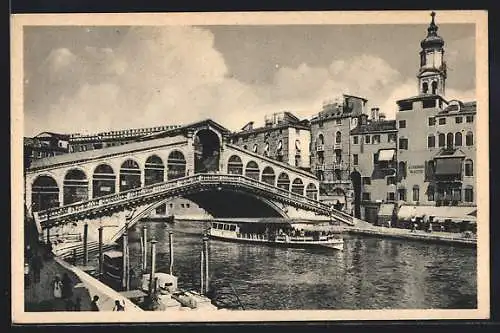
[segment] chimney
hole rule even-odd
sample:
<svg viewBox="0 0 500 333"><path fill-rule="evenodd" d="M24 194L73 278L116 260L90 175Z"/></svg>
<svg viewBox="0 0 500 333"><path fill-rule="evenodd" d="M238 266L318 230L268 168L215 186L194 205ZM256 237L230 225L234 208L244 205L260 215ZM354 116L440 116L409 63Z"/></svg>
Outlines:
<svg viewBox="0 0 500 333"><path fill-rule="evenodd" d="M367 121L368 115L364 114L361 114L360 119L361 117L361 125L366 125L367 123Z"/></svg>
<svg viewBox="0 0 500 333"><path fill-rule="evenodd" d="M379 115L379 120L384 121L386 119L386 115L384 113L380 112Z"/></svg>
<svg viewBox="0 0 500 333"><path fill-rule="evenodd" d="M371 116L372 120L376 121L379 120L379 108L375 107L373 108L371 108Z"/></svg>

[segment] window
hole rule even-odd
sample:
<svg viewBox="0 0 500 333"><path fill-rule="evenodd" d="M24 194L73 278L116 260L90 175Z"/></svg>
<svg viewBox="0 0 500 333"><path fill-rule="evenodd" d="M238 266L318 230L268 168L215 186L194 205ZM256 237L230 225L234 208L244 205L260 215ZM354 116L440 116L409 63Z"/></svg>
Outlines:
<svg viewBox="0 0 500 333"><path fill-rule="evenodd" d="M258 149L258 145L256 144L254 144L253 148L253 152L256 153L257 153Z"/></svg>
<svg viewBox="0 0 500 333"><path fill-rule="evenodd" d="M466 146L472 146L473 144L473 133L469 131L468 133L467 131L466 138Z"/></svg>
<svg viewBox="0 0 500 333"><path fill-rule="evenodd" d="M428 120L428 126L434 126L436 122L435 118L433 117L429 117Z"/></svg>
<svg viewBox="0 0 500 333"><path fill-rule="evenodd" d="M362 200L365 201L370 201L370 193L368 192L363 192L362 195Z"/></svg>
<svg viewBox="0 0 500 333"><path fill-rule="evenodd" d="M380 142L380 135L373 135L372 142L374 144L379 144Z"/></svg>
<svg viewBox="0 0 500 333"><path fill-rule="evenodd" d="M418 185L414 185L413 188L413 201L417 202L418 200L419 202L419 187Z"/></svg>
<svg viewBox="0 0 500 333"><path fill-rule="evenodd" d="M465 188L464 193L465 198L465 202L473 202L473 189L470 185L470 187Z"/></svg>
<svg viewBox="0 0 500 333"><path fill-rule="evenodd" d="M391 133L389 134L388 135L388 143L394 143L396 140L396 135L395 133Z"/></svg>
<svg viewBox="0 0 500 333"><path fill-rule="evenodd" d="M406 201L406 189L402 188L403 189L398 189L398 199L401 201Z"/></svg>
<svg viewBox="0 0 500 333"><path fill-rule="evenodd" d="M336 119L336 125L341 125L342 123L342 119Z"/></svg>
<svg viewBox="0 0 500 333"><path fill-rule="evenodd" d="M444 147L445 145L445 135L444 133L440 133L438 137L438 143L439 147Z"/></svg>
<svg viewBox="0 0 500 333"><path fill-rule="evenodd" d="M379 153L377 152L378 153L374 153L373 156L373 163L376 164L378 163Z"/></svg>
<svg viewBox="0 0 500 333"><path fill-rule="evenodd" d="M391 176L387 177L387 185L395 185L396 181L395 183L395 177Z"/></svg>
<svg viewBox="0 0 500 333"><path fill-rule="evenodd" d="M371 185L371 178L369 177L362 177L363 186L364 185Z"/></svg>
<svg viewBox="0 0 500 333"><path fill-rule="evenodd" d="M436 101L433 99L429 99L431 100L423 100L422 103L423 108L434 108L436 105Z"/></svg>
<svg viewBox="0 0 500 333"><path fill-rule="evenodd" d="M400 138L399 141L399 149L404 150L408 150L408 139L404 138Z"/></svg>
<svg viewBox="0 0 500 333"><path fill-rule="evenodd" d="M474 116L472 115L468 115L470 116L466 116L466 122L468 123L472 123L474 120Z"/></svg>
<svg viewBox="0 0 500 333"><path fill-rule="evenodd" d="M182 208L186 207L185 206L182 202L181 207Z"/></svg>
<svg viewBox="0 0 500 333"><path fill-rule="evenodd" d="M433 186L429 184L427 192L428 200L428 201L432 201L436 200L434 198L435 191Z"/></svg>
<svg viewBox="0 0 500 333"><path fill-rule="evenodd" d="M400 120L399 123L399 128L406 128L406 120Z"/></svg>
<svg viewBox="0 0 500 333"><path fill-rule="evenodd" d="M190 208L190 204L188 203L186 203L186 208Z"/></svg>
<svg viewBox="0 0 500 333"><path fill-rule="evenodd" d="M395 193L393 192L388 192L387 195L387 200L390 201L395 201Z"/></svg>
<svg viewBox="0 0 500 333"><path fill-rule="evenodd" d="M366 135L365 138L365 143L368 144L370 143L370 135Z"/></svg>
<svg viewBox="0 0 500 333"><path fill-rule="evenodd" d="M428 148L434 148L435 146L435 136L431 134L431 135L428 136Z"/></svg>
<svg viewBox="0 0 500 333"><path fill-rule="evenodd" d="M335 135L335 143L341 143L341 132L339 131L337 131Z"/></svg>
<svg viewBox="0 0 500 333"><path fill-rule="evenodd" d="M462 146L462 134L460 132L456 132L458 133L455 133L455 146Z"/></svg>
<svg viewBox="0 0 500 333"><path fill-rule="evenodd" d="M358 136L353 136L353 144L358 144L359 140Z"/></svg>
<svg viewBox="0 0 500 333"><path fill-rule="evenodd" d="M446 139L446 147L448 148L452 148L453 146L454 134L452 133L448 133Z"/></svg>
<svg viewBox="0 0 500 333"><path fill-rule="evenodd" d="M463 119L461 116L459 117L455 117L455 121L457 125L458 124L462 123Z"/></svg>
<svg viewBox="0 0 500 333"><path fill-rule="evenodd" d="M407 174L406 166L406 162L400 161L398 165L398 172L400 179L402 179L406 178Z"/></svg>
<svg viewBox="0 0 500 333"><path fill-rule="evenodd" d="M359 161L358 160L358 154L353 154L353 165L357 166Z"/></svg>
<svg viewBox="0 0 500 333"><path fill-rule="evenodd" d="M473 161L469 159L465 161L465 176L467 176L469 177L473 176Z"/></svg>
<svg viewBox="0 0 500 333"><path fill-rule="evenodd" d="M445 125L446 123L446 118L439 118L439 125Z"/></svg>

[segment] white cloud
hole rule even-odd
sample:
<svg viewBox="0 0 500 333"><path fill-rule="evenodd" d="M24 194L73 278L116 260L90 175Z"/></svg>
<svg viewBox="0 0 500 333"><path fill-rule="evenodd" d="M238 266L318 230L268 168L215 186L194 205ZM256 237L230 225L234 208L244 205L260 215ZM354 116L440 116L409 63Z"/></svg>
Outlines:
<svg viewBox="0 0 500 333"><path fill-rule="evenodd" d="M401 74L382 59L370 55L366 55L334 61L326 68L313 67L304 63L295 68L279 66L272 82L267 85L252 85L231 78L223 57L213 46L214 36L207 30L191 27L142 27L131 29L118 46L112 49L88 47L75 55L71 50L62 48L53 51L46 60L50 65L44 73L57 77L58 84L56 88L46 90L55 96L51 105L39 105L35 117L26 120L28 136L44 130L67 132L97 131L123 128L187 123L210 117L235 131L252 119L261 124L265 114L289 109L300 117L311 117L321 109L322 101L346 93L368 98L371 105L380 106L390 119L395 115L395 100L416 95L416 81L403 81ZM64 90L69 86L77 85L78 89Z"/></svg>

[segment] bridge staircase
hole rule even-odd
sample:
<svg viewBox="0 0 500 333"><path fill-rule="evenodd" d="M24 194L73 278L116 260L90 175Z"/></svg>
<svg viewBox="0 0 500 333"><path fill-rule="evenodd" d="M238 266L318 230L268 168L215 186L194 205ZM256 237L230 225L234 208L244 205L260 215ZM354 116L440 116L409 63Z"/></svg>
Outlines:
<svg viewBox="0 0 500 333"><path fill-rule="evenodd" d="M349 215L315 199L267 184L242 175L226 174L217 174L199 174L167 181L129 190L85 201L79 202L34 213L35 221L42 229L53 226L89 218L113 214L113 212L129 210L138 206L155 203L165 198L199 192L201 190L226 188L246 191L259 196L302 209L315 212L320 215L328 216L333 220L350 225L354 225L354 218Z"/></svg>

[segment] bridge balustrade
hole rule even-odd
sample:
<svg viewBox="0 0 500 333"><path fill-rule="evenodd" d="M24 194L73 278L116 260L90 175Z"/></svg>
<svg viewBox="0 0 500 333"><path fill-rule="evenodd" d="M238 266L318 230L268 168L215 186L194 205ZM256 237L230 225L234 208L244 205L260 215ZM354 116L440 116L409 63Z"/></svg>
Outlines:
<svg viewBox="0 0 500 333"><path fill-rule="evenodd" d="M141 188L136 188L114 194L107 195L84 202L75 203L61 207L51 209L34 213L40 222L48 220L52 217L57 218L85 211L90 209L97 208L112 204L118 204L134 198L147 197L148 195L160 193L170 189L180 188L187 185L201 183L210 184L217 183L245 185L251 188L257 188L276 195L280 197L289 199L312 208L328 213L342 220L352 222L353 218L349 215L340 211L334 210L327 204L318 201L301 194L295 193L264 182L260 182L242 175L199 174L195 175L171 180L161 183L152 184Z"/></svg>

